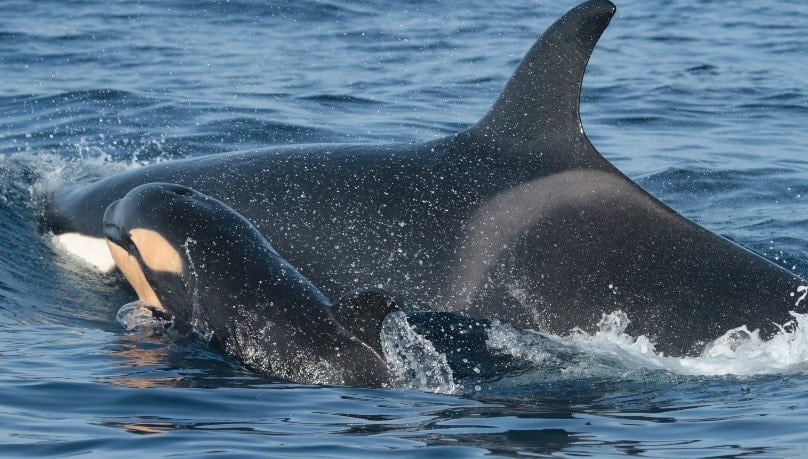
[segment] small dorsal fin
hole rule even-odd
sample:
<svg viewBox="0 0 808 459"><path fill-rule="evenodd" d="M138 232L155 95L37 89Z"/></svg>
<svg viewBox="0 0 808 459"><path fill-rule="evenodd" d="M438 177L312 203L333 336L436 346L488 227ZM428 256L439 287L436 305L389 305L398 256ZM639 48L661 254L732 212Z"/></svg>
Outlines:
<svg viewBox="0 0 808 459"><path fill-rule="evenodd" d="M591 148L584 134L579 112L579 106L582 81L587 63L597 41L608 25L616 9L609 0L590 0L572 9L554 23L534 45L524 58L490 111L477 124L457 136L460 141L492 146L498 149L506 149L510 146L517 146L524 151L524 146L540 141L553 149L553 142L571 142Z"/></svg>
<svg viewBox="0 0 808 459"><path fill-rule="evenodd" d="M381 355L383 355L380 339L381 327L388 314L399 310L396 299L383 289L375 288L366 288L353 291L342 296L332 308L332 312L335 318L343 327L357 338L365 343Z"/></svg>

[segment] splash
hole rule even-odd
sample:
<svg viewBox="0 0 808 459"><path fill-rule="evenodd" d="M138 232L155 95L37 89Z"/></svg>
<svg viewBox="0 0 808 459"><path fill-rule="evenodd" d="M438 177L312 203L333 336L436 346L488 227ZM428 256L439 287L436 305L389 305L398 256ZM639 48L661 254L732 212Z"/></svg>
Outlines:
<svg viewBox="0 0 808 459"><path fill-rule="evenodd" d="M486 344L491 350L498 351L509 355L515 358L528 361L535 365L541 365L553 361L557 356L557 350L547 346L547 340L552 339L552 335L543 334L532 330L525 331L521 331L509 325L494 321L488 332L488 337Z"/></svg>
<svg viewBox="0 0 808 459"><path fill-rule="evenodd" d="M457 393L461 388L455 383L452 371L448 364L446 356L436 351L432 343L418 334L407 321L406 316L403 312L396 312L388 315L383 324L381 338L382 350L396 381L395 385L400 387L447 394Z"/></svg>
<svg viewBox="0 0 808 459"><path fill-rule="evenodd" d="M108 176L124 171L141 164L136 161L116 161L109 155L101 151L97 151L92 154L83 154L78 157L70 158L47 152L30 152L16 153L0 157L0 196L3 200L16 199L22 204L27 204L34 210L40 210L47 196L63 188L68 184L83 180Z"/></svg>
<svg viewBox="0 0 808 459"><path fill-rule="evenodd" d="M682 358L678 362L683 372L688 374L715 375L731 374L744 375L790 373L805 372L808 368L808 314L791 313L793 320L781 326L779 332L768 340L761 339L757 330L750 331L744 326L729 331L709 345L699 358Z"/></svg>
<svg viewBox="0 0 808 459"><path fill-rule="evenodd" d="M166 320L154 316L153 309L141 301L135 301L124 305L116 312L116 319L127 331L132 332L148 334L171 327L173 324L173 320Z"/></svg>
<svg viewBox="0 0 808 459"><path fill-rule="evenodd" d="M799 307L800 303L805 300L808 295L808 285L802 285L797 287L796 292L797 293L792 293L792 296L796 296L796 295L801 293L801 294L797 299L795 303L795 307Z"/></svg>
<svg viewBox="0 0 808 459"><path fill-rule="evenodd" d="M590 336L582 330L577 328L572 331L571 337L573 341L583 345L601 345L608 349L625 351L637 356L644 356L663 355L656 353L655 346L652 340L644 335L635 338L625 333L626 329L631 322L627 314L620 310L608 314L604 314L597 326L598 330L595 334Z"/></svg>
<svg viewBox="0 0 808 459"><path fill-rule="evenodd" d="M578 341L583 332L575 331L573 337L563 337L531 330L519 330L508 324L494 321L488 331L488 338L486 343L491 350L511 357L526 364L533 379L539 378L545 382L552 380L568 380L584 378L622 378L643 365L637 365L637 359L628 349L638 350L631 338L621 334L625 326L623 313L606 316L601 323L601 335L596 335L598 340L603 339L606 345L586 345Z"/></svg>
<svg viewBox="0 0 808 459"><path fill-rule="evenodd" d="M634 338L624 332L630 321L628 316L620 310L604 315L598 326L598 331L591 335L576 329L567 339L578 347L580 351L602 356L609 355L616 357L628 368L658 369L684 375L714 376L731 375L745 376L775 374L803 373L808 369L808 314L790 313L795 319L779 327L780 331L768 340L763 340L757 330L750 330L745 326L729 330L720 337L708 344L700 355L693 357L669 357L655 350L653 341L643 335Z"/></svg>

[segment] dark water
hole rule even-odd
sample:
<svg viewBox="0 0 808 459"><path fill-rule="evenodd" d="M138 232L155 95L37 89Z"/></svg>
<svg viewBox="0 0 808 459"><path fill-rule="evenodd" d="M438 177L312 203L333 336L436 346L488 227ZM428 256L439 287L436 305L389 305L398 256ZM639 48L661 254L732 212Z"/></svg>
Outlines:
<svg viewBox="0 0 808 459"><path fill-rule="evenodd" d="M103 175L153 161L286 143L422 141L453 133L476 121L489 107L527 48L572 2L281 2L7 2L0 3L0 455L183 456L415 456L460 457L491 455L787 456L808 454L808 334L802 326L770 343L755 342L725 355L673 360L651 352L642 341L615 331L557 338L581 353L569 361L550 351L554 364L520 375L460 388L414 380L409 389L371 390L282 384L248 372L192 339L163 334L128 333L114 320L117 309L133 297L117 277L101 275L56 248L37 228L43 193L83 177ZM648 190L685 215L805 277L808 273L808 6L804 1L648 1L623 1L594 54L584 84L582 114L588 134L604 155ZM541 360L547 353L527 336L510 336L505 329L499 345L506 352Z"/></svg>

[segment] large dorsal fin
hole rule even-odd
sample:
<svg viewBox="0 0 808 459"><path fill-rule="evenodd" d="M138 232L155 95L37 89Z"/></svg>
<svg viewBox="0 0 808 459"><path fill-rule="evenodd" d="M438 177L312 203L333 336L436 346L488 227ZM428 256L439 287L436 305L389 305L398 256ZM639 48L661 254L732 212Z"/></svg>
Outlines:
<svg viewBox="0 0 808 459"><path fill-rule="evenodd" d="M609 23L616 9L609 0L591 0L572 9L554 23L534 45L526 55L492 108L478 123L459 135L458 140L464 143L470 142L494 146L498 150L517 145L521 147L540 141L544 143L572 142L584 147L592 148L584 134L579 113L579 105L583 75L594 46Z"/></svg>
<svg viewBox="0 0 808 459"><path fill-rule="evenodd" d="M354 291L343 295L333 307L332 311L335 318L344 328L373 349L381 356L383 355L380 339L381 327L388 314L400 310L394 297L384 290L377 288L367 288Z"/></svg>

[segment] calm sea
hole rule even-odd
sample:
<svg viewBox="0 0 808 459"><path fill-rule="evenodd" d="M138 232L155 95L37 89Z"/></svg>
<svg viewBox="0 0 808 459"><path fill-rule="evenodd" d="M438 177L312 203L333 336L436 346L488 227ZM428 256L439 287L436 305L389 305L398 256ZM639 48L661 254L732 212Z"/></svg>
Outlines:
<svg viewBox="0 0 808 459"><path fill-rule="evenodd" d="M531 44L555 18L574 5L571 1L322 2L180 1L0 1L0 457L81 456L377 457L568 456L808 456L808 320L771 343L752 342L722 356L678 360L656 354L637 338L614 332L556 337L579 354L574 360L551 355L552 364L524 374L463 387L418 380L403 388L380 390L292 385L251 374L196 340L165 333L127 333L114 314L134 296L116 275L101 275L58 249L38 228L43 194L68 182L108 174L159 160L290 143L424 141L459 131L483 115ZM582 114L588 134L603 154L642 186L686 216L806 278L808 269L808 4L802 0L761 1L625 0L595 51L584 82ZM503 330L500 349L537 359L546 351L529 338Z"/></svg>

